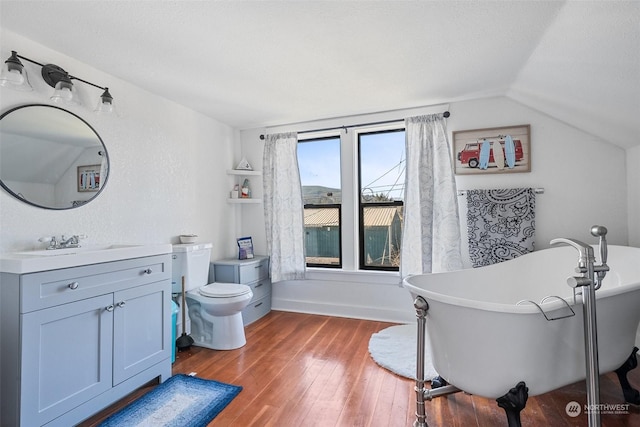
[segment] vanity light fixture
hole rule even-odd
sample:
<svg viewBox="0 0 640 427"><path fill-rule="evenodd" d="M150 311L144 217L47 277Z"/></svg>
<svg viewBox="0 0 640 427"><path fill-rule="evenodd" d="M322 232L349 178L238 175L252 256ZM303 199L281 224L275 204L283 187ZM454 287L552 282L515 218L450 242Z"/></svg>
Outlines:
<svg viewBox="0 0 640 427"><path fill-rule="evenodd" d="M114 113L113 98L109 92L108 88L100 86L70 74L62 68L53 64L42 64L38 62L17 54L15 50L5 62L0 75L0 86L8 87L17 90L25 91L32 90L26 71L20 59L27 61L42 67L41 75L44 81L50 86L54 88L54 92L50 99L56 103L68 105L79 105L80 103L74 84L72 80L76 80L97 88L104 91L100 97L97 107L94 111L99 114L105 114Z"/></svg>
<svg viewBox="0 0 640 427"><path fill-rule="evenodd" d="M42 65L42 71L41 73L44 81L50 86L54 87L54 92L50 99L56 103L68 105L80 105L78 97L70 75L62 68L56 65L51 64Z"/></svg>
<svg viewBox="0 0 640 427"><path fill-rule="evenodd" d="M0 73L0 86L7 87L21 91L29 91L33 90L28 80L26 71L16 52L12 50L12 54L5 62Z"/></svg>

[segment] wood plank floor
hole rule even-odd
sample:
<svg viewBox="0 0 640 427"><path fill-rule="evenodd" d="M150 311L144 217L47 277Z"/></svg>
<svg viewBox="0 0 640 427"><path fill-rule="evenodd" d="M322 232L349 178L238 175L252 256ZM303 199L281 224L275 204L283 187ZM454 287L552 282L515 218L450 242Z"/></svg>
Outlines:
<svg viewBox="0 0 640 427"><path fill-rule="evenodd" d="M274 311L246 328L247 345L240 349L229 351L217 351L196 347L178 354L173 369L174 374L195 372L197 376L243 386L243 391L211 422L209 426L252 426L301 427L411 426L415 418L415 401L414 382L379 367L367 354L370 335L394 324L388 323ZM489 427L507 425L506 416L494 400L458 393L444 397L440 397L426 403L427 423L431 426ZM585 385L581 382L540 396L530 397L521 415L524 427L552 427L587 426L588 422L584 413L572 419L566 414L565 407L571 401L586 404ZM602 414L603 427L640 426L640 407L630 406L624 414ZM601 403L613 404L624 402L616 374L601 375ZM151 383L83 423L83 427L95 426L102 420L156 385ZM636 368L629 376L632 385L640 390L640 368Z"/></svg>

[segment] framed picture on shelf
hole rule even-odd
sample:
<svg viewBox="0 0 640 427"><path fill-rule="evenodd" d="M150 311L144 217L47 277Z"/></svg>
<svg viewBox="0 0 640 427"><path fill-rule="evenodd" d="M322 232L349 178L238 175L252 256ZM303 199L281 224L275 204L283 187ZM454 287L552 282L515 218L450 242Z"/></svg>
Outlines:
<svg viewBox="0 0 640 427"><path fill-rule="evenodd" d="M530 154L531 150L530 125L513 126L457 131L453 132L453 158L455 174L459 175L476 174L492 174L530 172L531 168Z"/></svg>
<svg viewBox="0 0 640 427"><path fill-rule="evenodd" d="M254 258L254 250L251 237L242 237L237 239L237 243L239 248L239 259L241 260L246 259L250 259Z"/></svg>
<svg viewBox="0 0 640 427"><path fill-rule="evenodd" d="M97 192L100 187L100 180L101 178L100 173L101 169L101 165L98 164L94 165L86 165L77 167L77 192Z"/></svg>

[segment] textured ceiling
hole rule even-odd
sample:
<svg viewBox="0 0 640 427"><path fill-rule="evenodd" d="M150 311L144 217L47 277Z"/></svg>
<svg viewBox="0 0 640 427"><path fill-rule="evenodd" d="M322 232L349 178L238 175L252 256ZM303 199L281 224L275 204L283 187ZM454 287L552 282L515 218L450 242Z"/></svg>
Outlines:
<svg viewBox="0 0 640 427"><path fill-rule="evenodd" d="M0 20L2 27L240 129L407 108L499 95L504 95L621 146L630 147L640 143L640 2L604 1L329 1L0 1Z"/></svg>

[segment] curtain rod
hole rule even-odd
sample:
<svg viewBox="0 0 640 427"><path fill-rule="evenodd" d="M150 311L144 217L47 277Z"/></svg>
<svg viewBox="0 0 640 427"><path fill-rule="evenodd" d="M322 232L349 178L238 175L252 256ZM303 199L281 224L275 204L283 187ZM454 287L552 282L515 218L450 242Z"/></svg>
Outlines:
<svg viewBox="0 0 640 427"><path fill-rule="evenodd" d="M345 126L341 126L325 128L317 129L302 131L296 132L299 134L316 132L327 131L332 130L343 129L347 130L349 128L365 126L379 125L383 124L394 123L399 121L399 119L393 119L395 120L390 120L373 122L363 123ZM445 118L450 117L450 111L446 111L442 113ZM264 141L265 135L261 134L259 138Z"/></svg>

